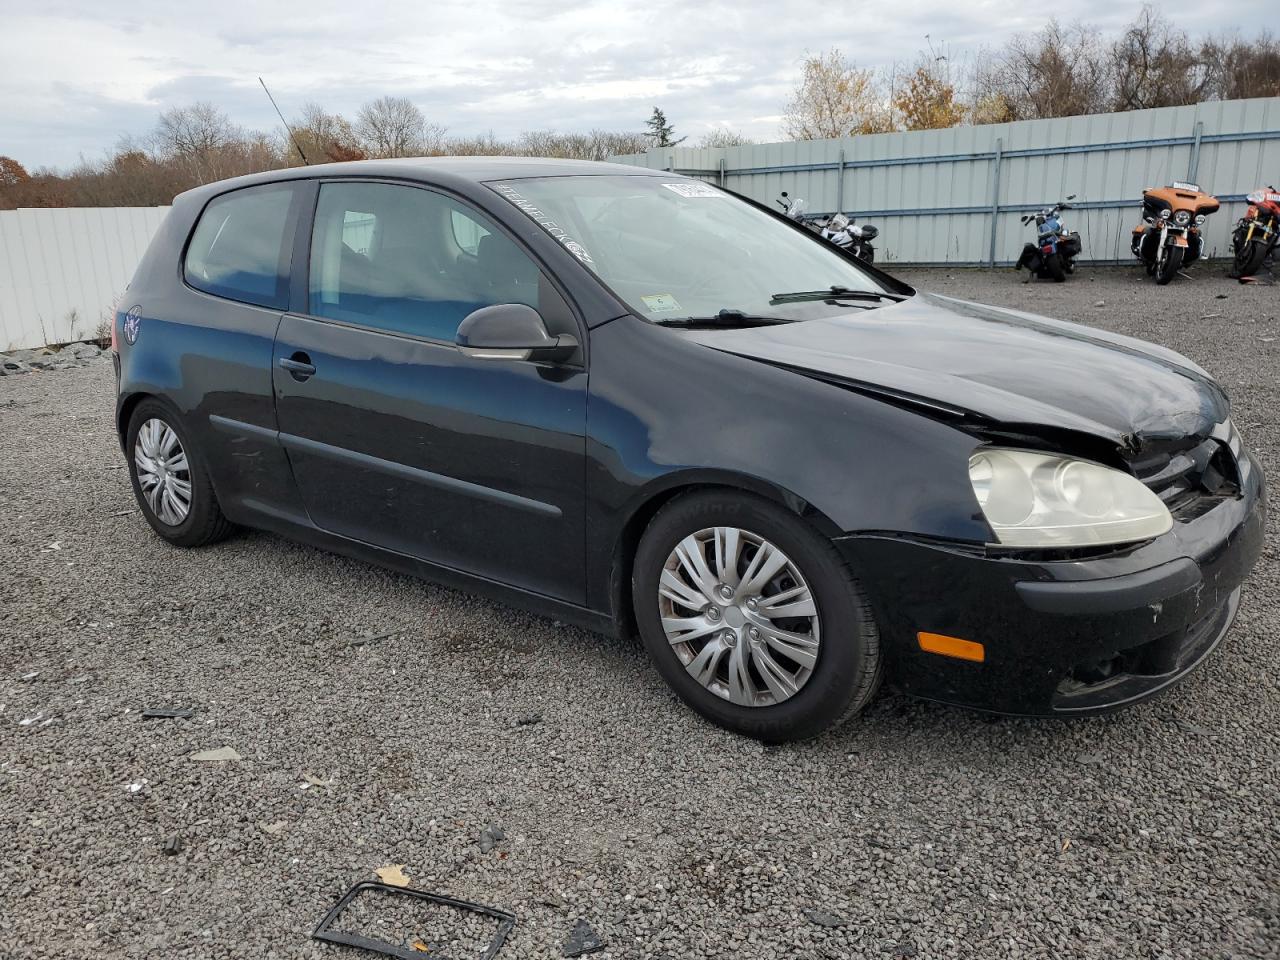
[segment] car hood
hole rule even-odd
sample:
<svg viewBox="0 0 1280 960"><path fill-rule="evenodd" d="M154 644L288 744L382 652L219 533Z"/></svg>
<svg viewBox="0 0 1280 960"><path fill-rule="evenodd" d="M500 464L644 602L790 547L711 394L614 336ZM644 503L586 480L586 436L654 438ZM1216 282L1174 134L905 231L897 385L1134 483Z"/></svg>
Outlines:
<svg viewBox="0 0 1280 960"><path fill-rule="evenodd" d="M782 325L726 330L690 330L686 335L711 348L766 362L926 409L932 407L950 415L996 422L1005 427L1038 427L1087 432L1135 452L1148 442L1207 436L1230 412L1224 391L1205 371L1178 353L1135 339L1071 323L931 294L919 294L902 302L871 309L850 305L834 316Z"/></svg>

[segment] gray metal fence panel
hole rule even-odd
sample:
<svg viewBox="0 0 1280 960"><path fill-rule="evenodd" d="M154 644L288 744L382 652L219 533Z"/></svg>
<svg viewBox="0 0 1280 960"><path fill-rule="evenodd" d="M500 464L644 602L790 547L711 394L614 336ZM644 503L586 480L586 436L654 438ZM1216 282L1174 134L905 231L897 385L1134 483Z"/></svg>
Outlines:
<svg viewBox="0 0 1280 960"><path fill-rule="evenodd" d="M1220 211L1209 219L1205 233L1211 256L1228 256L1231 227L1243 212L1245 193L1280 179L1280 98L1261 98L1121 113L826 140L761 144L727 148L659 148L615 160L700 177L769 204L782 190L806 199L810 212L844 210L881 227L879 250L885 260L915 263L1012 263L1032 231L1019 223L1019 217L1074 192L1076 209L1067 215L1067 225L1081 233L1086 260L1127 260L1131 230L1138 221L1142 189L1180 179L1193 179L1224 202Z"/></svg>

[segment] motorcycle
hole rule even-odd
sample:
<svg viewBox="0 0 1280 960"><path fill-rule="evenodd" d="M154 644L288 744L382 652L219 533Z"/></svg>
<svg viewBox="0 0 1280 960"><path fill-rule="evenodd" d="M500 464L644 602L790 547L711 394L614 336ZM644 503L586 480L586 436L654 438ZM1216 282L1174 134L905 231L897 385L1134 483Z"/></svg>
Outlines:
<svg viewBox="0 0 1280 960"><path fill-rule="evenodd" d="M1280 193L1276 192L1274 187L1269 186L1247 194L1246 199L1248 205L1245 216L1237 222L1232 238L1233 254L1232 277L1244 277L1256 274L1269 254L1273 251L1280 236Z"/></svg>
<svg viewBox="0 0 1280 960"><path fill-rule="evenodd" d="M1170 186L1145 189L1143 196L1143 223L1135 227L1132 234L1131 250L1160 285L1168 284L1181 268L1203 256L1203 238L1200 230L1208 216L1219 209L1219 201L1211 195L1201 191L1199 185L1175 180Z"/></svg>
<svg viewBox="0 0 1280 960"><path fill-rule="evenodd" d="M875 250L870 241L878 237L878 230L874 225L856 223L856 219L840 212L829 217L804 215L805 201L799 198L793 199L784 190L777 201L787 216L817 233L825 240L868 263L874 262Z"/></svg>
<svg viewBox="0 0 1280 960"><path fill-rule="evenodd" d="M1060 283L1065 281L1066 275L1075 271L1074 258L1082 252L1082 245L1078 232L1067 231L1061 220L1061 213L1071 208L1069 201L1076 197L1073 193L1050 208L1022 216L1020 221L1024 226L1034 222L1037 230L1036 242L1027 242L1015 266L1016 271L1026 267L1032 276Z"/></svg>

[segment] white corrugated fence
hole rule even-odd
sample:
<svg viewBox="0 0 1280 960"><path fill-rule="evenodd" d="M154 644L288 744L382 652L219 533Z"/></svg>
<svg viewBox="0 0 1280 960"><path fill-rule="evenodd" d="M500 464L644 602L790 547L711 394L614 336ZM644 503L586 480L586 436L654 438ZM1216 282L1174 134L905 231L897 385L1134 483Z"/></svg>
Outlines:
<svg viewBox="0 0 1280 960"><path fill-rule="evenodd" d="M142 208L40 208L0 211L0 352L93 338L118 297L123 293L150 240L166 214L168 207Z"/></svg>

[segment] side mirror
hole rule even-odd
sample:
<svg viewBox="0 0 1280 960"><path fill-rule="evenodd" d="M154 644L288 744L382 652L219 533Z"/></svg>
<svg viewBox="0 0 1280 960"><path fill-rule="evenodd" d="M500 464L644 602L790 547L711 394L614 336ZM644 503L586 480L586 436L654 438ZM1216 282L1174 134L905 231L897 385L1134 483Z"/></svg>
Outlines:
<svg viewBox="0 0 1280 960"><path fill-rule="evenodd" d="M550 336L541 315L532 307L517 302L483 307L467 315L459 326L455 341L461 351L469 356L485 359L509 359L563 362L573 356L579 345L577 339L569 335Z"/></svg>

